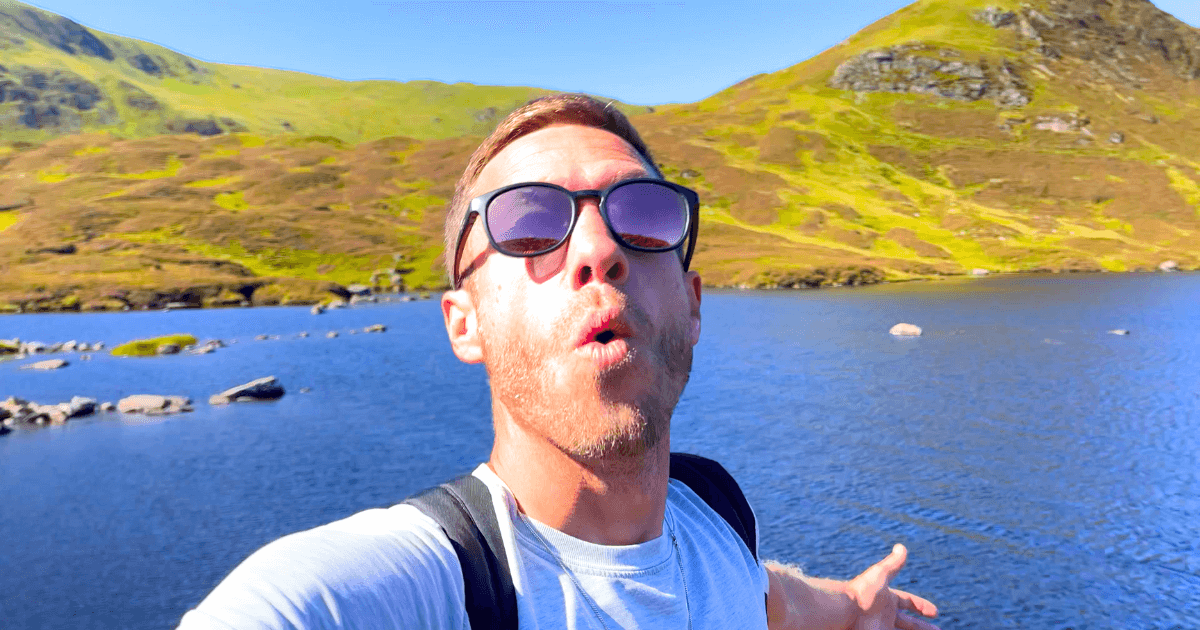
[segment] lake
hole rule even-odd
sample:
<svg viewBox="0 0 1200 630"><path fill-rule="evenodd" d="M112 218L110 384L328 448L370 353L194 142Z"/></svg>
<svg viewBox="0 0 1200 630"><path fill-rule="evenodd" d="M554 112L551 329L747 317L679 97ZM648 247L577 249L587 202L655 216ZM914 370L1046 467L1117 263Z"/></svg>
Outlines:
<svg viewBox="0 0 1200 630"><path fill-rule="evenodd" d="M762 556L800 564L812 575L848 578L884 556L895 541L910 547L910 563L894 585L926 596L940 606L942 628L1195 628L1200 596L1200 274L1101 274L1081 276L1019 276L803 292L706 292L703 303L704 329L689 385L674 416L673 448L718 458L739 479L760 519ZM136 393L181 394L196 399L195 413L153 419L103 414L53 427L0 435L0 628L170 628L243 558L270 540L369 508L387 505L470 468L486 457L492 438L484 369L460 364L449 351L436 300L360 306L313 317L304 307L0 317L0 338L117 343L176 331L237 342L210 355L120 359L101 353L52 373L17 369L23 362L0 362L0 393L55 404L78 394L108 401ZM209 407L208 395L267 374L278 376L290 393L277 402ZM920 338L894 338L886 331L901 320L924 327ZM385 334L347 334L377 322L390 327ZM278 340L254 341L257 334L280 335Z"/></svg>

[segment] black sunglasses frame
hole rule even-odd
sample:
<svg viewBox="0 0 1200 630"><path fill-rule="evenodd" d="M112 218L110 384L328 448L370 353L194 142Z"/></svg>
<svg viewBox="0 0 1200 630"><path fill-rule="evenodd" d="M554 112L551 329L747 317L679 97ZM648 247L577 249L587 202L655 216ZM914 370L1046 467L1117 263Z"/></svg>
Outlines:
<svg viewBox="0 0 1200 630"><path fill-rule="evenodd" d="M452 272L453 288L460 289L462 279L458 273L458 266L467 233L474 218L478 216L491 246L496 251L508 256L525 258L547 254L557 249L568 241L576 225L579 214L578 200L582 198L597 198L600 213L610 235L619 244L629 250L645 252L664 252L678 249L686 241L687 247L681 258L683 270L687 272L694 251L699 221L699 198L696 192L684 186L660 179L650 178L637 178L619 181L602 190L590 189L572 191L552 183L540 182L527 182L508 185L471 199L458 234ZM488 225L486 212L492 201L500 195L515 189L527 187L542 187L560 191L568 195L574 203L574 211L565 235L554 245L545 249L526 253L511 253L502 249L495 240ZM612 192L622 187L640 183L650 183L667 187L683 197L688 207L688 212L682 236L679 241L667 247L649 248L633 245L621 237L614 229L608 217L606 202Z"/></svg>

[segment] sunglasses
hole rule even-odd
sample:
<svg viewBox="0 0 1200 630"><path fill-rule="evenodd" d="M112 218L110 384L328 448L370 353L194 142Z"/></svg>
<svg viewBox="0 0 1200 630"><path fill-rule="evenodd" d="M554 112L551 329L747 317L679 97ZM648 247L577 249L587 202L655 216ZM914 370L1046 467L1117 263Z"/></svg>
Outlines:
<svg viewBox="0 0 1200 630"><path fill-rule="evenodd" d="M461 256L466 234L477 215L481 220L491 246L500 253L515 257L533 257L553 251L565 243L574 229L578 217L577 203L580 198L598 198L600 214L616 242L630 250L644 252L662 252L677 249L688 239L688 245L682 257L683 270L688 269L695 245L699 204L697 193L683 186L662 180L640 178L620 181L602 190L571 191L551 183L518 183L492 191L471 200L458 237L454 260L453 287L458 290L462 279L458 272L458 261Z"/></svg>

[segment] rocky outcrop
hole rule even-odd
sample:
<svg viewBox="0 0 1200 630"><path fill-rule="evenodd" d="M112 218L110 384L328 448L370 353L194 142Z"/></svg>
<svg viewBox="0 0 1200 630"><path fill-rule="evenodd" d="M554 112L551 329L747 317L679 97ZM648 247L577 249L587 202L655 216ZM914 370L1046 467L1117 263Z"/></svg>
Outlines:
<svg viewBox="0 0 1200 630"><path fill-rule="evenodd" d="M26 127L34 129L77 130L82 122L81 112L94 110L106 97L98 86L78 75L64 70L41 70L20 66L10 69L0 66L0 102L19 102L17 120Z"/></svg>
<svg viewBox="0 0 1200 630"><path fill-rule="evenodd" d="M110 61L114 59L113 51L100 39L87 28L67 18L31 8L18 8L22 5L17 5L8 10L0 11L0 15L15 25L20 32L46 43L72 55L79 55L95 57Z"/></svg>
<svg viewBox="0 0 1200 630"><path fill-rule="evenodd" d="M14 397L9 398L0 402L0 423L6 426L57 424L62 424L69 420L89 416L96 412L98 405L96 399L76 396L67 402L51 405L44 405Z"/></svg>
<svg viewBox="0 0 1200 630"><path fill-rule="evenodd" d="M1175 75L1188 80L1200 78L1200 32L1159 9L1147 0L1049 0L1040 11L1025 5L1013 12L990 6L974 14L978 20L995 28L1011 29L1022 39L1032 43L1045 58L1057 59L1065 56L1083 60L1099 78L1131 87L1139 87L1145 81L1136 68L1150 62L1159 64Z"/></svg>
<svg viewBox="0 0 1200 630"><path fill-rule="evenodd" d="M251 402L276 400L284 396L285 392L283 387L274 376L268 376L229 389L210 397L209 401L210 405L222 405L234 402Z"/></svg>
<svg viewBox="0 0 1200 630"><path fill-rule="evenodd" d="M999 106L1005 108L1023 107L1031 101L1030 91L1013 64L1006 60L991 62L985 59L970 61L960 51L917 43L894 46L886 49L869 51L850 59L839 65L830 81L831 87L859 92L915 93L968 102L990 97Z"/></svg>

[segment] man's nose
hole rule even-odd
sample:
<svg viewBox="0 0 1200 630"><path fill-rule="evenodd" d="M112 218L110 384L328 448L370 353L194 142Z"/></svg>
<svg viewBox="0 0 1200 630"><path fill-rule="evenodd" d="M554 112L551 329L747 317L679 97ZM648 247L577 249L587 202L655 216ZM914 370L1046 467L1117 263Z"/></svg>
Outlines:
<svg viewBox="0 0 1200 630"><path fill-rule="evenodd" d="M622 284L627 280L629 272L629 264L626 251L614 239L600 213L598 204L595 199L586 198L579 201L579 214L567 248L566 270L571 280L572 288L579 289L591 282L605 282L616 285Z"/></svg>

